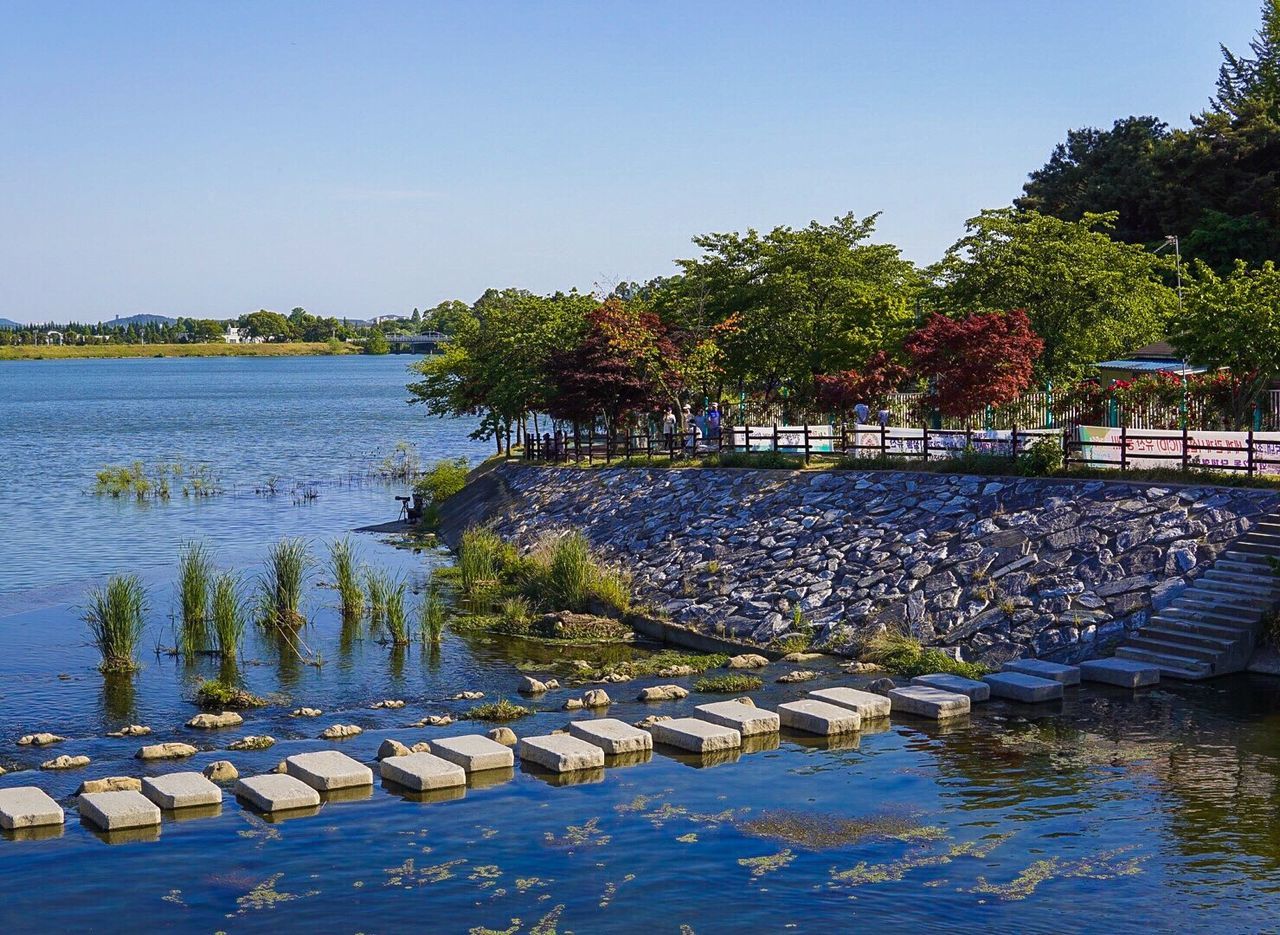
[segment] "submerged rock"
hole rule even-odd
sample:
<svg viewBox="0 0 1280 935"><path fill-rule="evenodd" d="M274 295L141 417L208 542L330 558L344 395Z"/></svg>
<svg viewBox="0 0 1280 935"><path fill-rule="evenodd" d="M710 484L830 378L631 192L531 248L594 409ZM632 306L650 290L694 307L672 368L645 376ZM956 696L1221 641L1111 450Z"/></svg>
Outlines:
<svg viewBox="0 0 1280 935"><path fill-rule="evenodd" d="M86 766L90 764L90 757L83 755L65 755L65 754L42 763L40 768L46 770L58 770L78 768Z"/></svg>
<svg viewBox="0 0 1280 935"><path fill-rule="evenodd" d="M582 700L583 706L591 709L607 707L611 704L610 696L602 689L594 689L586 692Z"/></svg>
<svg viewBox="0 0 1280 935"><path fill-rule="evenodd" d="M867 686L867 690L873 693L886 695L897 686L891 678L879 678L874 680Z"/></svg>
<svg viewBox="0 0 1280 935"><path fill-rule="evenodd" d="M352 725L335 724L321 732L320 738L328 740L343 739L359 735L363 732L362 728L356 725Z"/></svg>
<svg viewBox="0 0 1280 935"><path fill-rule="evenodd" d="M276 743L275 739L267 735L256 736L252 735L248 735L241 739L233 742L227 748L234 751L248 751L268 749Z"/></svg>
<svg viewBox="0 0 1280 935"><path fill-rule="evenodd" d="M416 753L422 752L427 753L432 752L429 743L425 741L414 743L410 749L411 752Z"/></svg>
<svg viewBox="0 0 1280 935"><path fill-rule="evenodd" d="M213 729L237 726L243 723L243 718L239 713L232 711L224 711L217 713L202 713L195 716L187 722L187 727L199 729Z"/></svg>
<svg viewBox="0 0 1280 935"><path fill-rule="evenodd" d="M659 669L656 674L660 677L665 678L670 678L691 676L696 674L696 670L691 666L687 665L676 665Z"/></svg>
<svg viewBox="0 0 1280 935"><path fill-rule="evenodd" d="M497 727L488 732L489 739L506 746L514 746L517 742L517 738L513 730L508 727Z"/></svg>
<svg viewBox="0 0 1280 935"><path fill-rule="evenodd" d="M742 696L731 700L737 703L750 707L756 707L754 700L749 696Z"/></svg>
<svg viewBox="0 0 1280 935"><path fill-rule="evenodd" d="M295 717L318 717L324 713L321 709L306 707L300 707L292 711L290 716Z"/></svg>
<svg viewBox="0 0 1280 935"><path fill-rule="evenodd" d="M728 661L726 667L730 669L751 669L764 667L768 665L769 661L766 657L758 654L747 653L731 657Z"/></svg>
<svg viewBox="0 0 1280 935"><path fill-rule="evenodd" d="M650 702L661 701L680 700L688 696L688 690L678 685L663 685L649 687L642 690L638 698L639 701Z"/></svg>
<svg viewBox="0 0 1280 935"><path fill-rule="evenodd" d="M406 701L395 699L385 699L372 704L370 708L377 709L386 709L390 710L399 709L405 707Z"/></svg>
<svg viewBox="0 0 1280 935"><path fill-rule="evenodd" d="M39 747L65 741L65 737L46 732L41 732L22 736L17 742L18 745L26 746L30 745Z"/></svg>
<svg viewBox="0 0 1280 935"><path fill-rule="evenodd" d="M164 743L144 746L136 753L136 758L144 760L175 759L194 755L198 752L196 747L189 744L178 742Z"/></svg>
<svg viewBox="0 0 1280 935"><path fill-rule="evenodd" d="M144 736L149 735L153 732L150 727L142 725L132 724L113 732L108 732L107 736L112 737L121 737Z"/></svg>
<svg viewBox="0 0 1280 935"><path fill-rule="evenodd" d="M824 654L813 652L793 652L783 656L781 661L791 663L802 663L823 658Z"/></svg>
<svg viewBox="0 0 1280 935"><path fill-rule="evenodd" d="M84 781L77 790L76 795L82 795L88 793L93 793L117 791L141 791L141 780L135 777L121 776L114 776Z"/></svg>
<svg viewBox="0 0 1280 935"><path fill-rule="evenodd" d="M204 777L210 781L220 783L234 781L239 778L239 773L234 764L227 760L219 760L208 764L203 771Z"/></svg>

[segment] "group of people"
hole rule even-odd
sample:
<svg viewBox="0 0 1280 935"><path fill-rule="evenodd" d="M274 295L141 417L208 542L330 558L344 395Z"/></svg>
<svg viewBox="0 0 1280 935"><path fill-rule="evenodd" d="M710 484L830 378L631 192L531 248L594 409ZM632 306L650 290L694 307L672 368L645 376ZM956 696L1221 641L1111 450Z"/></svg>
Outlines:
<svg viewBox="0 0 1280 935"><path fill-rule="evenodd" d="M700 447L704 439L710 442L718 442L721 432L722 414L718 402L713 402L704 410L694 411L690 404L686 403L682 408L682 419L678 421L673 407L668 407L662 419L662 432L666 449L672 450L679 446L690 452L696 452ZM675 444L681 421L684 426L680 445Z"/></svg>

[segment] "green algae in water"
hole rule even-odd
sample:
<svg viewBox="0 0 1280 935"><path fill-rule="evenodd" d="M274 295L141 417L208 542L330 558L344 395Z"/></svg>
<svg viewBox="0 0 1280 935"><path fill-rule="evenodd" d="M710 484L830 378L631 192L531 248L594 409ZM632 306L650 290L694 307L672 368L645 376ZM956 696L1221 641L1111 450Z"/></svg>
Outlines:
<svg viewBox="0 0 1280 935"><path fill-rule="evenodd" d="M698 841L698 834L695 832L691 832L675 838L677 842L686 844L695 843Z"/></svg>
<svg viewBox="0 0 1280 935"><path fill-rule="evenodd" d="M938 840L946 836L944 829L918 823L913 816L891 813L851 819L826 814L781 810L768 810L751 819L739 823L737 827L746 834L783 841L791 845L813 850L837 848L870 839L889 839L907 842Z"/></svg>
<svg viewBox="0 0 1280 935"><path fill-rule="evenodd" d="M497 881L501 876L502 872L499 866L491 864L489 865L479 865L474 867L468 878L470 881L477 882L482 889L491 888L495 886Z"/></svg>
<svg viewBox="0 0 1280 935"><path fill-rule="evenodd" d="M552 909L535 923L528 931L528 935L557 935L559 919L565 908L565 904L559 904ZM493 929L482 926L473 927L469 929L469 935L517 935L522 931L523 921L518 918L512 918L510 927L503 929Z"/></svg>
<svg viewBox="0 0 1280 935"><path fill-rule="evenodd" d="M758 878L781 869L794 861L795 855L793 851L788 848L776 854L749 858L741 858L736 861L739 865L750 869L752 878Z"/></svg>
<svg viewBox="0 0 1280 935"><path fill-rule="evenodd" d="M856 886L868 884L900 881L911 871L927 867L947 865L958 857L984 858L1007 840L1013 832L993 835L986 838L951 845L946 851L935 854L919 853L892 861L876 864L861 861L850 869L841 871L831 868L830 875L832 888L839 885Z"/></svg>
<svg viewBox="0 0 1280 935"><path fill-rule="evenodd" d="M1133 848L1118 848L1102 852L1094 856L1070 861L1055 857L1035 861L1006 884L989 884L985 877L978 877L977 884L969 891L976 894L991 894L1004 901L1011 901L1024 899L1032 895L1040 884L1055 879L1081 878L1105 880L1141 874L1146 857L1121 857Z"/></svg>
<svg viewBox="0 0 1280 935"><path fill-rule="evenodd" d="M255 886L247 893L237 899L237 904L240 908L240 913L252 910L273 909L280 904L298 899L317 895L319 891L313 890L302 893L294 893L282 892L276 889L276 885L284 876L283 872L274 874Z"/></svg>
<svg viewBox="0 0 1280 935"><path fill-rule="evenodd" d="M408 888L442 882L455 877L454 868L465 863L466 859L456 859L442 863L421 868L416 867L415 858L409 858L402 864L393 868L387 868L385 872L389 878L383 886L400 886Z"/></svg>
<svg viewBox="0 0 1280 935"><path fill-rule="evenodd" d="M570 825L566 827L565 834L558 836L549 831L544 833L544 840L549 846L569 848L584 846L603 846L609 843L611 836L603 833L599 828L599 818L595 817L580 825Z"/></svg>

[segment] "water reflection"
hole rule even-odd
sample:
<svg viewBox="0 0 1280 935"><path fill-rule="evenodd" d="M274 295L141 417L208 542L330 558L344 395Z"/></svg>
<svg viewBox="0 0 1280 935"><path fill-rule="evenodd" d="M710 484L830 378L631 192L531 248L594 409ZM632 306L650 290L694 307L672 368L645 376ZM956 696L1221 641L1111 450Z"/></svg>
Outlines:
<svg viewBox="0 0 1280 935"><path fill-rule="evenodd" d="M110 673L102 675L102 707L104 723L125 724L132 723L137 719L136 690L133 673Z"/></svg>

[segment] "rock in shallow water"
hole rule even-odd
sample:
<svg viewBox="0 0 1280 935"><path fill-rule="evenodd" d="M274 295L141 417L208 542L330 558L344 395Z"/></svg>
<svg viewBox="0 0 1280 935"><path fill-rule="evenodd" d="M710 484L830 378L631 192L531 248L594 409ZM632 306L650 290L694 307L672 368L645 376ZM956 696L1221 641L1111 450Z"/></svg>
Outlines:
<svg viewBox="0 0 1280 935"><path fill-rule="evenodd" d="M136 755L137 759L150 760L182 758L194 755L198 752L196 747L189 744L177 742L169 742L160 744L148 745L141 748Z"/></svg>
<svg viewBox="0 0 1280 935"><path fill-rule="evenodd" d="M220 760L209 764L203 770L203 776L213 782L230 782L239 778L238 770L230 761Z"/></svg>

